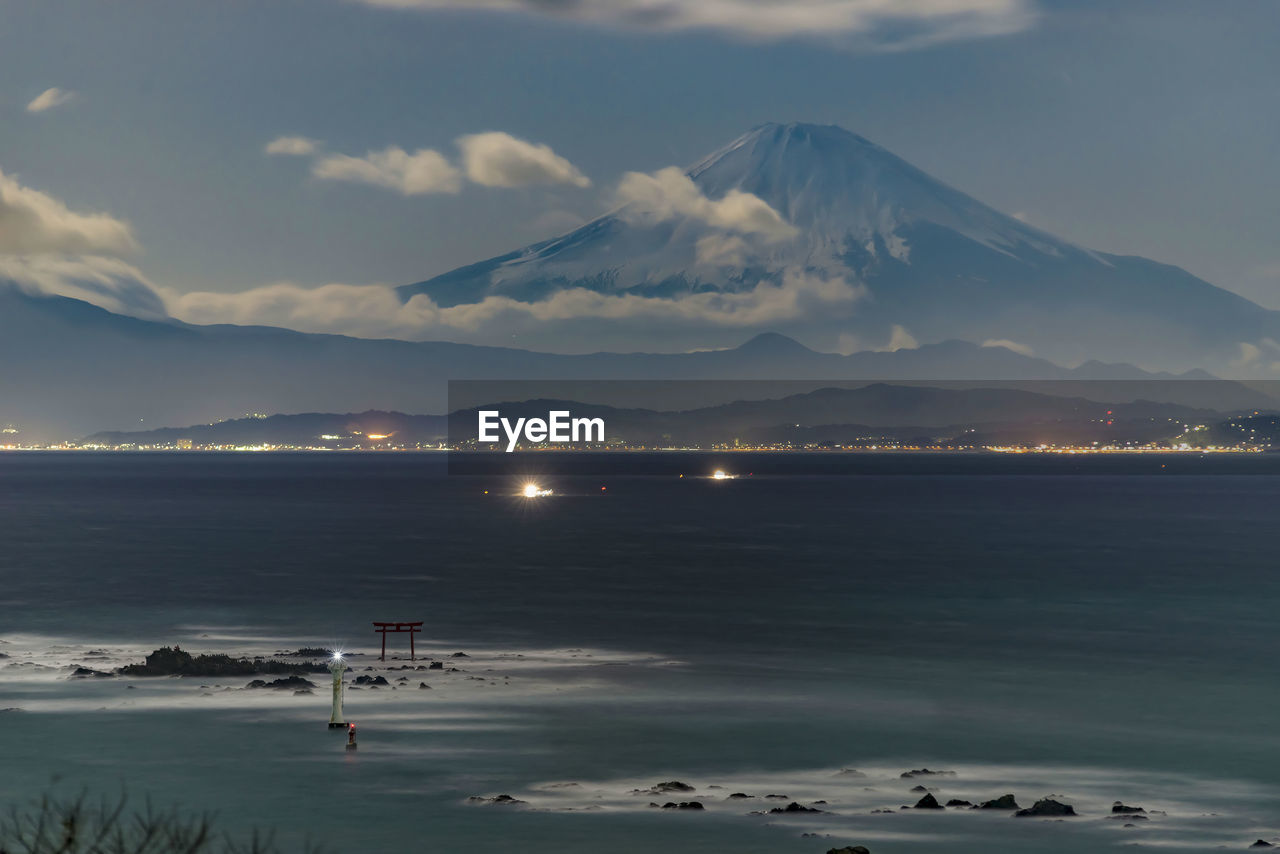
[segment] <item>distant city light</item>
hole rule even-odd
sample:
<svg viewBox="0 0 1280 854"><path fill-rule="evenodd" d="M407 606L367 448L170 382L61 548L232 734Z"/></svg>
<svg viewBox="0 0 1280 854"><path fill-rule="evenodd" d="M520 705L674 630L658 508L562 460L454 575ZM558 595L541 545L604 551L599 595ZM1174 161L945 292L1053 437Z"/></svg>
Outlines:
<svg viewBox="0 0 1280 854"><path fill-rule="evenodd" d="M716 470L712 476L716 480L734 479L736 475L729 474L722 470Z"/></svg>
<svg viewBox="0 0 1280 854"><path fill-rule="evenodd" d="M523 487L521 493L525 498L535 498L548 496L552 494L554 490L541 488L536 482L528 482Z"/></svg>

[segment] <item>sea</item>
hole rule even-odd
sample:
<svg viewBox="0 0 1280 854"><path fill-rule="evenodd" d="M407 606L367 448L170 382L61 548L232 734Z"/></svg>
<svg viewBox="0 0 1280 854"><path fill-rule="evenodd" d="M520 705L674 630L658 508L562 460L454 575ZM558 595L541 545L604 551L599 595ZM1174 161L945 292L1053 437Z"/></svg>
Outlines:
<svg viewBox="0 0 1280 854"><path fill-rule="evenodd" d="M1245 850L1258 839L1280 844L1280 454L568 453L496 455L460 474L442 453L0 453L0 811L24 810L43 796L107 798L210 814L230 834L270 833L281 850L460 852L814 854L860 844L875 854ZM358 726L358 749L329 726L330 678L318 673L312 693L246 688L248 678L72 677L77 666L106 672L171 644L188 651L270 656L315 646L346 653L345 715ZM1074 817L1016 816L1006 809L913 808L923 796L976 804L1010 793L1024 809L1045 798L1073 806ZM423 621L411 662L407 634L388 634L385 662L373 621ZM354 684L361 675L385 677L384 687ZM1143 812L1112 813L1116 801Z"/></svg>

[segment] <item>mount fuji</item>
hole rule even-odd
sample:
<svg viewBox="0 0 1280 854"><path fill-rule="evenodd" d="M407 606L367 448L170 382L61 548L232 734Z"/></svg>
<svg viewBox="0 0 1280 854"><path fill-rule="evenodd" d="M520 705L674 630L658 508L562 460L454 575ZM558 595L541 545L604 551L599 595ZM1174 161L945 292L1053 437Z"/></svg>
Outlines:
<svg viewBox="0 0 1280 854"><path fill-rule="evenodd" d="M1131 362L1153 370L1230 369L1246 344L1280 338L1280 315L1174 267L1139 257L1093 251L1047 233L992 208L934 178L871 141L838 127L807 124L767 124L758 126L684 171L701 197L691 205L631 201L569 233L399 289L403 300L424 294L440 306L459 306L499 296L534 305L567 291L678 301L698 295L742 296L762 287L784 291L798 282L843 289L846 299L811 298L808 313L761 318L759 330L777 330L821 349L866 350L959 339L976 343L1003 342L1064 365L1094 360ZM744 328L680 322L663 339L674 348L721 346L741 339ZM708 208L753 197L776 213L779 227L768 232L705 215ZM632 344L623 323L596 324L608 337L587 345ZM541 344L532 335L521 335L525 343Z"/></svg>

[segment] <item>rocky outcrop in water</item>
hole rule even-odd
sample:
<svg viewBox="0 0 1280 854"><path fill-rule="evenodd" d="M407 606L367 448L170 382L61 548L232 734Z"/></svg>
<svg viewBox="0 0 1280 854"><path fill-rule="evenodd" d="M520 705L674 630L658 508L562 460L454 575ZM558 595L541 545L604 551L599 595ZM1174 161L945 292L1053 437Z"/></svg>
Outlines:
<svg viewBox="0 0 1280 854"><path fill-rule="evenodd" d="M926 768L921 768L903 772L899 777L903 779L910 779L918 777L943 776L947 776L952 777L957 776L957 772L946 770L933 770Z"/></svg>
<svg viewBox="0 0 1280 854"><path fill-rule="evenodd" d="M631 794L659 794L688 793L696 791L695 787L680 781L667 781L658 783L646 790L633 790Z"/></svg>
<svg viewBox="0 0 1280 854"><path fill-rule="evenodd" d="M976 808L980 809L1015 810L1021 809L1017 803L1014 795L1010 793L995 799L984 802Z"/></svg>
<svg viewBox="0 0 1280 854"><path fill-rule="evenodd" d="M269 682L261 679L254 679L246 685L245 689L274 689L279 690L288 689L296 691L314 689L316 685L303 677L296 675L273 680Z"/></svg>
<svg viewBox="0 0 1280 854"><path fill-rule="evenodd" d="M927 793L914 805L913 809L935 809L940 810L944 808L936 799L932 793Z"/></svg>
<svg viewBox="0 0 1280 854"><path fill-rule="evenodd" d="M1046 798L1036 801L1032 807L1018 810L1014 817L1072 817L1077 815L1072 806L1050 798Z"/></svg>
<svg viewBox="0 0 1280 854"><path fill-rule="evenodd" d="M524 805L528 802L513 797L507 794L501 794L491 797L473 796L467 799L469 803L491 805L504 805L508 806L519 805Z"/></svg>
<svg viewBox="0 0 1280 854"><path fill-rule="evenodd" d="M257 659L233 658L225 654L203 654L194 656L176 646L160 648L146 656L144 663L126 665L117 669L116 674L128 676L241 676L316 673L326 672L327 668L323 664L286 662L273 659Z"/></svg>

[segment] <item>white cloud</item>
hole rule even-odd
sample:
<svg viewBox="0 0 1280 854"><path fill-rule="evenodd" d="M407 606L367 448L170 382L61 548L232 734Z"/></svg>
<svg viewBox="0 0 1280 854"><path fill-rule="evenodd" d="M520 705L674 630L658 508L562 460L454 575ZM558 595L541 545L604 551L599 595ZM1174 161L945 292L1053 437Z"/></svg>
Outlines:
<svg viewBox="0 0 1280 854"><path fill-rule="evenodd" d="M890 327L888 340L882 344L874 344L852 333L842 333L837 337L836 351L844 355L863 352L895 352L901 350L919 349L919 341L903 326L895 323Z"/></svg>
<svg viewBox="0 0 1280 854"><path fill-rule="evenodd" d="M1260 360L1262 354L1261 350L1257 345L1246 342L1240 342L1239 345L1241 353L1239 358L1229 364L1233 367L1244 367L1252 365L1256 363Z"/></svg>
<svg viewBox="0 0 1280 854"><path fill-rule="evenodd" d="M697 185L678 167L668 167L651 174L629 172L623 176L616 193L617 201L624 206L622 215L633 218L650 217L659 220L684 217L696 219L720 229L758 236L770 241L783 240L798 235L798 230L758 196L733 189L721 199L713 201L705 196Z"/></svg>
<svg viewBox="0 0 1280 854"><path fill-rule="evenodd" d="M61 89L57 87L52 87L37 95L26 107L26 111L33 113L39 113L47 111L67 103L75 97L75 93L70 91Z"/></svg>
<svg viewBox="0 0 1280 854"><path fill-rule="evenodd" d="M916 349L920 346L917 340L904 326L895 324L891 328L890 338L887 344L883 349L884 351L895 352L899 350L910 349Z"/></svg>
<svg viewBox="0 0 1280 854"><path fill-rule="evenodd" d="M282 136L271 141L265 147L265 153L271 155L310 156L317 152L319 143L315 140L298 136Z"/></svg>
<svg viewBox="0 0 1280 854"><path fill-rule="evenodd" d="M744 266L748 249L747 243L738 235L718 233L712 233L698 239L695 245L696 263L700 265L739 267Z"/></svg>
<svg viewBox="0 0 1280 854"><path fill-rule="evenodd" d="M24 186L14 178L0 171L0 253L18 254L79 253L119 254L137 250L137 244L128 223L107 214L73 212L61 201L50 195Z"/></svg>
<svg viewBox="0 0 1280 854"><path fill-rule="evenodd" d="M12 282L28 293L43 295L57 295L83 300L112 312L154 319L168 317L165 305L154 286L134 267L119 259L93 255L74 256L18 255L0 255L0 279Z"/></svg>
<svg viewBox="0 0 1280 854"><path fill-rule="evenodd" d="M467 177L473 182L490 187L518 187L541 184L567 184L579 187L588 187L591 181L566 159L558 155L548 145L531 143L502 132L487 132L462 136L457 140Z"/></svg>
<svg viewBox="0 0 1280 854"><path fill-rule="evenodd" d="M722 327L753 327L802 318L824 316L837 309L851 310L867 294L864 288L839 278L828 279L792 270L780 284L762 283L750 290L734 293L696 293L672 299L625 294L605 294L581 288L566 289L535 303L492 295L477 303L441 307L423 294L403 303L392 286L332 284L310 289L293 283L278 283L238 293L203 292L165 295L170 315L197 324L223 323L279 325L303 331L346 334L362 337L399 337L419 340L536 327L567 321L596 320L707 324Z"/></svg>
<svg viewBox="0 0 1280 854"><path fill-rule="evenodd" d="M114 256L132 252L139 248L128 223L104 213L80 213L72 211L62 201L46 193L22 185L15 178L0 172L0 284L15 285L25 292L38 295L60 295L82 300L114 312L150 318L167 317L163 301L139 270Z"/></svg>
<svg viewBox="0 0 1280 854"><path fill-rule="evenodd" d="M987 339L982 342L981 346L985 348L1002 348L1030 357L1034 355L1034 351L1030 346L1006 339Z"/></svg>
<svg viewBox="0 0 1280 854"><path fill-rule="evenodd" d="M1009 34L1027 28L1035 19L1032 0L356 0L370 6L416 10L461 9L533 14L604 26L662 31L709 30L760 40L798 37L843 38L873 47L896 49L925 46L949 40Z"/></svg>
<svg viewBox="0 0 1280 854"><path fill-rule="evenodd" d="M316 178L369 184L394 190L406 196L436 193L456 194L462 189L462 175L441 153L431 149L419 149L411 154L396 145L380 151L370 151L363 158L339 154L324 156L312 164L312 173Z"/></svg>
<svg viewBox="0 0 1280 854"><path fill-rule="evenodd" d="M1254 372L1261 371L1268 371L1272 373L1280 373L1280 343L1271 338L1262 338L1256 344L1247 342L1239 342L1240 355L1238 359L1229 362L1230 367L1238 369L1249 369Z"/></svg>

